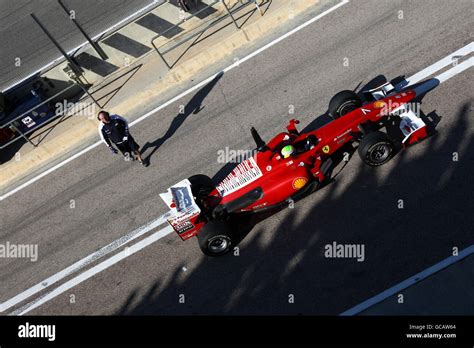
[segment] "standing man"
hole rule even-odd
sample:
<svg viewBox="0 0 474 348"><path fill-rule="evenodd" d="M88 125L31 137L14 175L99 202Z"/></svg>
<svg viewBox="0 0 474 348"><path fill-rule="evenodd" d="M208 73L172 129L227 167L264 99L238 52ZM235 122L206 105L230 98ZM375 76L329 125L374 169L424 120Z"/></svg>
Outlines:
<svg viewBox="0 0 474 348"><path fill-rule="evenodd" d="M97 117L100 122L99 127L99 133L102 140L114 154L118 153L117 149L113 148L113 143L122 153L125 157L134 160L138 160L145 168L147 164L142 158L139 149L140 148L131 135L130 135L128 127L128 122L122 117L118 115L109 115L109 113L105 111L100 111Z"/></svg>

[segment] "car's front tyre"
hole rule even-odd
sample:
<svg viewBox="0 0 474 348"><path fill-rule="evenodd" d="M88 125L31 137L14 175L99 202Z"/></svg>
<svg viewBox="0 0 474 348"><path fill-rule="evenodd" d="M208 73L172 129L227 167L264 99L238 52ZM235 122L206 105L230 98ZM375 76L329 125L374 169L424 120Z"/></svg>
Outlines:
<svg viewBox="0 0 474 348"><path fill-rule="evenodd" d="M379 131L375 131L365 135L360 142L359 146L358 151L360 157L367 165L375 167L380 166L388 162L393 156L395 152L395 147L393 143L390 139L385 133Z"/></svg>
<svg viewBox="0 0 474 348"><path fill-rule="evenodd" d="M362 106L362 102L359 96L354 92L350 90L343 90L332 97L329 103L328 113L333 119L337 119L342 116Z"/></svg>

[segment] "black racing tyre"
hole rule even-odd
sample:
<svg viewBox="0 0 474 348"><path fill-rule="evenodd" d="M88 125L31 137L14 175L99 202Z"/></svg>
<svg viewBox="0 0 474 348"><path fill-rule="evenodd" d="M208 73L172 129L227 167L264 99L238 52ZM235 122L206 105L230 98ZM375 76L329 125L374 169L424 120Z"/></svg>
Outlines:
<svg viewBox="0 0 474 348"><path fill-rule="evenodd" d="M202 251L205 255L212 256L220 256L225 254L230 251L234 243L232 236L231 226L227 223L222 221L211 221L204 225L199 232L197 236L199 246Z"/></svg>
<svg viewBox="0 0 474 348"><path fill-rule="evenodd" d="M375 131L365 135L360 142L358 149L359 156L366 164L373 167L380 166L388 162L393 156L395 152L395 147L393 143L390 139L385 133L379 131Z"/></svg>
<svg viewBox="0 0 474 348"><path fill-rule="evenodd" d="M359 96L355 92L348 90L343 90L332 97L329 103L328 112L330 116L334 119L336 119L362 106L362 102Z"/></svg>

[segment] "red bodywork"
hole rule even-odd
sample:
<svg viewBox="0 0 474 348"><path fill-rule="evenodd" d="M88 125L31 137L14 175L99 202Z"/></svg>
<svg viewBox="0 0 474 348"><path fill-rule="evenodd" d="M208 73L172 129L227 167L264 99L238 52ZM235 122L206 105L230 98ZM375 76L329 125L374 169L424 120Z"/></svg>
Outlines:
<svg viewBox="0 0 474 348"><path fill-rule="evenodd" d="M408 103L414 99L417 94L412 90L407 90L367 104L334 120L318 129L307 133L298 133L295 127L296 120L291 120L287 128L288 132L282 132L266 143L265 151L258 152L251 158L243 162L232 171L217 187L209 196L214 206L227 204L241 197L250 191L259 187L263 190L263 197L240 209L236 213L241 212L256 211L285 202L315 179L322 183L326 179L321 167L328 158L346 144L355 140L362 132L360 127L369 123L379 123L393 111L402 105ZM290 144L296 145L300 142L304 142L311 134L317 139L317 143L310 149L285 159L280 156L280 149L284 146ZM188 239L198 234L199 230L207 222L198 215L189 220L195 227L179 234L183 240ZM415 132L406 143L407 145L426 137L426 130L422 128Z"/></svg>

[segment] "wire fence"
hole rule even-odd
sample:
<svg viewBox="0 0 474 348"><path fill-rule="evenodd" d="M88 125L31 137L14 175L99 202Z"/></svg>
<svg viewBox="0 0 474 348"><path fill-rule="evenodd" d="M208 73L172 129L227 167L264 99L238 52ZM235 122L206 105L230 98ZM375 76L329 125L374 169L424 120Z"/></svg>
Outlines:
<svg viewBox="0 0 474 348"><path fill-rule="evenodd" d="M184 17L181 21L156 35L151 40L151 45L170 70L176 63L170 64L163 56L190 41L197 38L205 32L230 17L237 30L241 29L233 15L249 5L254 4L261 14L260 6L256 0L236 0L230 8L224 0L213 0L198 9L188 13ZM23 139L36 147L39 143L35 144L29 137L38 129L63 116L68 115L71 110L77 109L77 105L83 98L74 103L68 103L69 107L67 108L54 109L50 107L51 102L75 88L80 88L85 96L88 97L100 108L102 107L89 90L92 85L86 86L80 79L80 75L70 72L70 77L74 82L51 96L34 104L25 111L19 112L18 115L7 115L0 120L0 150L21 139ZM165 43L158 47L154 42L161 37L166 37L167 33L175 31L181 25L192 18L203 15L218 3L222 4L224 8L223 14L217 17L214 17L202 26L186 30L185 33L178 38L167 39ZM69 57L69 51L61 62L55 62L43 74L57 66ZM137 17L128 22L115 26L116 31L137 19ZM155 5L149 10L151 11L166 2L157 0ZM5 140L5 132L12 136ZM109 32L100 36L102 37L113 34Z"/></svg>
<svg viewBox="0 0 474 348"><path fill-rule="evenodd" d="M240 0L235 4L240 4L239 6L230 8L229 7L224 0L216 0L197 11L192 13L174 26L169 28L158 34L151 39L151 44L166 66L171 70L175 63L171 64L165 59L165 55L193 39L201 36L205 32L230 17L237 30L240 29L233 15L234 13L238 12L249 5L254 4L261 14L262 13L258 4L257 0ZM192 30L184 35L178 40L169 40L164 44L159 47L155 44L156 40L166 35L166 33L173 31L182 24L194 17L198 17L201 13L205 12L208 8L217 4L221 2L225 9L225 14L212 20L206 25L193 32ZM174 41L174 44L167 48L163 49L164 46Z"/></svg>
<svg viewBox="0 0 474 348"><path fill-rule="evenodd" d="M69 74L74 82L58 92L44 100L37 102L25 111L13 116L9 114L5 113L0 114L0 150L5 148L18 140L23 139L35 147L39 145L33 142L29 136L40 128L63 116L68 114L71 110L78 109L75 102L66 111L63 107L60 111L49 107L51 102L75 88L79 88L100 108L101 106L89 90L92 85L87 86L82 82L77 74ZM7 96L9 91L13 90L35 75L43 75L63 64L66 59L73 59L72 57L90 45L87 41L65 53L68 57L62 56L50 62L38 71L26 75L18 75L7 89ZM132 15L125 18L104 30L91 39L96 42L109 36L138 19L138 18L162 5L167 2L163 0L155 0L147 6L142 9L147 12L138 11ZM24 94L35 93L34 88L28 91L24 88ZM71 64L68 64L68 70L71 70ZM54 46L51 41L50 48ZM4 101L5 96L1 95Z"/></svg>

